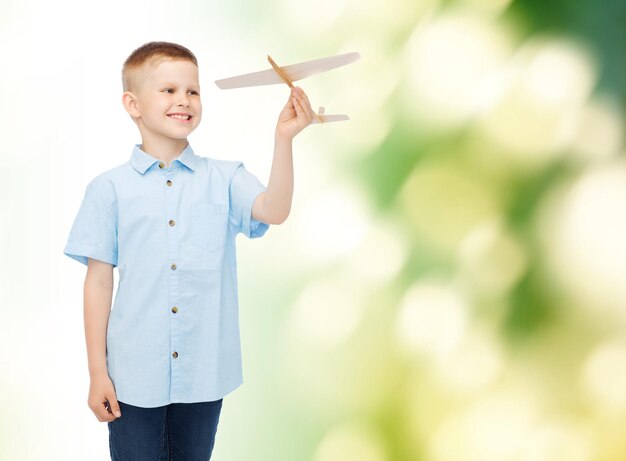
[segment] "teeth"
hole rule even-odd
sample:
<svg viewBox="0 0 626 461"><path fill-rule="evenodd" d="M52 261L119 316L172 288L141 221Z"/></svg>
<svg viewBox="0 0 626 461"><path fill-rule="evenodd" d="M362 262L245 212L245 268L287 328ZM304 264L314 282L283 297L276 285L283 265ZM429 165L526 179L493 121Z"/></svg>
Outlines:
<svg viewBox="0 0 626 461"><path fill-rule="evenodd" d="M190 118L190 116L188 115L183 115L173 114L168 116L179 119L184 120L189 120Z"/></svg>

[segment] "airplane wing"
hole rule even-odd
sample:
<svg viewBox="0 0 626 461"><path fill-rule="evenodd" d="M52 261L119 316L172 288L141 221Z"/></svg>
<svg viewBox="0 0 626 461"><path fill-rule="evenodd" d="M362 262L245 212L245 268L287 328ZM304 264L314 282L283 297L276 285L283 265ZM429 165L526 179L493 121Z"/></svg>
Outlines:
<svg viewBox="0 0 626 461"><path fill-rule="evenodd" d="M323 72L354 62L360 58L360 54L357 52L348 53L319 59L285 66L280 68L288 77L292 81L297 81L312 75ZM227 89L274 84L285 83L283 81L273 68L265 70L236 76L215 81L216 85L222 89Z"/></svg>
<svg viewBox="0 0 626 461"><path fill-rule="evenodd" d="M319 122L315 117L312 121L311 124L315 124L331 122L347 120L351 120L350 119L347 115L343 114L340 114L336 115L319 115L323 122Z"/></svg>
<svg viewBox="0 0 626 461"><path fill-rule="evenodd" d="M316 118L315 116L311 124L332 122L336 121L349 120L348 116L344 114L330 115L325 115L325 107L321 106L320 105L317 116Z"/></svg>

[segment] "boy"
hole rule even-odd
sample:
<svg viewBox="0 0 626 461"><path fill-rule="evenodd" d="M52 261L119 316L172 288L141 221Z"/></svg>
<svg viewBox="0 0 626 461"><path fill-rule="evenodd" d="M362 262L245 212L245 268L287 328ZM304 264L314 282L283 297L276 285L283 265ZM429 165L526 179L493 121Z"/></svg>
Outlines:
<svg viewBox="0 0 626 461"><path fill-rule="evenodd" d="M84 287L84 317L90 379L88 403L99 421L108 423L111 459L116 460L172 459L210 460L223 397L242 384L240 340L239 336L235 238L240 231L249 238L261 237L272 224L283 224L290 211L293 189L292 138L312 122L313 112L304 91L295 87L279 116L275 132L275 150L267 189L239 162L196 156L186 138L200 124L202 113L197 60L188 48L169 42L149 42L135 50L125 62L122 71L124 108L138 126L143 144L134 146L130 160L97 176L87 185L83 201L73 224L64 254L88 266ZM118 267L119 283L112 311L113 268Z"/></svg>

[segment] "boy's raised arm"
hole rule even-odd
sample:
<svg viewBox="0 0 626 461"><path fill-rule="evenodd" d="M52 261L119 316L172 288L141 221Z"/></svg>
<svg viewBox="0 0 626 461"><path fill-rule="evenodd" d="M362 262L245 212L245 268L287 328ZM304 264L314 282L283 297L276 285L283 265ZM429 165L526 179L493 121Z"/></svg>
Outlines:
<svg viewBox="0 0 626 461"><path fill-rule="evenodd" d="M267 190L259 194L253 205L252 212L252 218L269 224L280 224L284 222L289 214L291 206L293 193L293 173L292 140L298 133L313 121L313 111L306 95L300 87L293 87L288 101L282 110L276 126L274 155Z"/></svg>

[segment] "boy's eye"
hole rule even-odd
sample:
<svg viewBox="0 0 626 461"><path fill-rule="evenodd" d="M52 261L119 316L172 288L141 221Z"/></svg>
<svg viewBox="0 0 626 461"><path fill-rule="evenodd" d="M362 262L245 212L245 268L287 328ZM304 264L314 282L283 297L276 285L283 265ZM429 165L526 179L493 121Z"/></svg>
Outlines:
<svg viewBox="0 0 626 461"><path fill-rule="evenodd" d="M199 93L198 92L194 90L190 90L189 93L197 95L199 95ZM166 92L173 92L174 90L170 88L167 88L163 90Z"/></svg>

